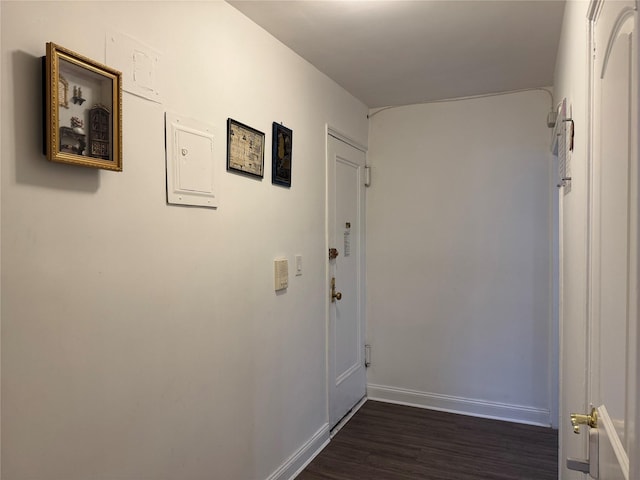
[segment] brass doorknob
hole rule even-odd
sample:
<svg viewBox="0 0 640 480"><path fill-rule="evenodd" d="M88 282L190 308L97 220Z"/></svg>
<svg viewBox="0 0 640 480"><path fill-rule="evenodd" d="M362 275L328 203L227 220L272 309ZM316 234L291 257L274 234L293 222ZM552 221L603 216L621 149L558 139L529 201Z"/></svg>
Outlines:
<svg viewBox="0 0 640 480"><path fill-rule="evenodd" d="M337 300L341 300L342 296L341 292L336 292L335 281L335 277L332 277L331 284L331 302L333 303Z"/></svg>
<svg viewBox="0 0 640 480"><path fill-rule="evenodd" d="M591 414L578 414L574 413L570 414L571 422L573 429L574 433L579 434L580 432L580 425L587 425L592 428L597 428L597 412L595 408L592 408Z"/></svg>

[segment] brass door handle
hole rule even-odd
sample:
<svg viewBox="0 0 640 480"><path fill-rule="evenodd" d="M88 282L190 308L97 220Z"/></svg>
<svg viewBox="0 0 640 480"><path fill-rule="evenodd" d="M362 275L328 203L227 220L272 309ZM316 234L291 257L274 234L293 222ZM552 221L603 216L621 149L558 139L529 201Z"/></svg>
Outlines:
<svg viewBox="0 0 640 480"><path fill-rule="evenodd" d="M335 279L335 277L332 277L331 284L331 301L333 304L337 300L341 300L342 296L342 292L336 292Z"/></svg>
<svg viewBox="0 0 640 480"><path fill-rule="evenodd" d="M571 422L573 429L574 433L579 434L580 432L580 425L587 425L592 428L597 428L597 412L595 408L592 408L591 414L578 414L574 413L570 414Z"/></svg>

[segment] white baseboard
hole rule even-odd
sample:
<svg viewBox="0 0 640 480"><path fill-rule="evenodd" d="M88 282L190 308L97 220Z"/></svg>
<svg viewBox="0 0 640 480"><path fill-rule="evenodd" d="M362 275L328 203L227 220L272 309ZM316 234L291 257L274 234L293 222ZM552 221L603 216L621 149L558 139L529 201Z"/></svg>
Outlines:
<svg viewBox="0 0 640 480"><path fill-rule="evenodd" d="M550 410L533 407L507 404L476 399L437 394L381 385L367 384L367 396L369 400L373 400L435 410L480 417L548 427L551 425Z"/></svg>
<svg viewBox="0 0 640 480"><path fill-rule="evenodd" d="M328 423L323 425L320 429L291 456L274 472L266 480L292 480L328 445L330 438L329 426Z"/></svg>

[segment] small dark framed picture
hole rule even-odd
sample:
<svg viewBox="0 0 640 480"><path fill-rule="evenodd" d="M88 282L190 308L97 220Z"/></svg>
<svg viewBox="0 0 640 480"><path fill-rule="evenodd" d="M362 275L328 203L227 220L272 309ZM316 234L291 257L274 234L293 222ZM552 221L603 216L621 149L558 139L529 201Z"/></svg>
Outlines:
<svg viewBox="0 0 640 480"><path fill-rule="evenodd" d="M47 43L47 51L43 61L44 66L45 116L45 154L50 161L118 171L122 171L122 76L121 72L53 43Z"/></svg>
<svg viewBox="0 0 640 480"><path fill-rule="evenodd" d="M227 127L227 170L261 178L264 176L264 142L265 134L255 129L230 118L228 118Z"/></svg>
<svg viewBox="0 0 640 480"><path fill-rule="evenodd" d="M292 159L292 130L274 121L273 126L272 165L272 183L278 185L287 187L291 187Z"/></svg>

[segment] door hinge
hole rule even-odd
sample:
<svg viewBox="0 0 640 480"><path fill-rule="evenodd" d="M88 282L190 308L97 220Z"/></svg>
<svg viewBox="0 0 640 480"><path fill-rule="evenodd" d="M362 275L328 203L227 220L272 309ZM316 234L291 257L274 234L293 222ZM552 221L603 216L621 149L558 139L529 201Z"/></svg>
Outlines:
<svg viewBox="0 0 640 480"><path fill-rule="evenodd" d="M369 166L365 166L364 169L364 183L365 187L369 187L371 184L371 167Z"/></svg>
<svg viewBox="0 0 640 480"><path fill-rule="evenodd" d="M365 361L364 363L366 368L369 368L371 364L371 345L369 344L365 344Z"/></svg>

